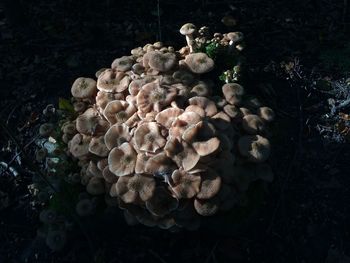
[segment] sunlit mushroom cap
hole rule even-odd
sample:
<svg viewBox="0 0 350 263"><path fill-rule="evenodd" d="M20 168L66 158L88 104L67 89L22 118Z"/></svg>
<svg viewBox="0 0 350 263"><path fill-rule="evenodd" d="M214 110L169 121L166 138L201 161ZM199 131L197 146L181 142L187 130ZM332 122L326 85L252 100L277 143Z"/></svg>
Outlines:
<svg viewBox="0 0 350 263"><path fill-rule="evenodd" d="M193 73L202 74L206 73L210 71L214 68L214 61L210 58L204 53L199 53L201 52L197 53L192 53L186 56L185 61L185 62L189 68Z"/></svg>
<svg viewBox="0 0 350 263"><path fill-rule="evenodd" d="M258 134L264 132L265 128L265 125L262 119L257 115L252 114L248 114L243 117L242 124L243 129L249 134Z"/></svg>
<svg viewBox="0 0 350 263"><path fill-rule="evenodd" d="M190 105L194 105L198 106L203 109L204 109L206 116L208 116L210 117L214 115L218 112L217 108L214 102L209 99L205 97L199 96L195 96L197 97L193 97L188 100Z"/></svg>
<svg viewBox="0 0 350 263"><path fill-rule="evenodd" d="M103 112L104 115L107 120L112 124L121 124L125 122L137 111L136 107L132 104L122 100L115 100L110 102L109 102L106 106Z"/></svg>
<svg viewBox="0 0 350 263"><path fill-rule="evenodd" d="M168 214L172 211L176 209L178 206L178 200L172 196L170 192L163 187L157 187L153 195L146 203L146 207L148 211L157 216L161 216L162 217Z"/></svg>
<svg viewBox="0 0 350 263"><path fill-rule="evenodd" d="M125 142L121 145L112 149L108 156L108 162L110 171L117 175L118 176L123 176L128 175L134 173L135 166L136 162L137 154L130 143Z"/></svg>
<svg viewBox="0 0 350 263"><path fill-rule="evenodd" d="M153 152L153 153L164 146L166 142L166 141L162 136L160 133L160 129L158 124L155 122L147 122L140 125L140 126L136 128L134 136L136 145L138 149L142 151Z"/></svg>
<svg viewBox="0 0 350 263"><path fill-rule="evenodd" d="M173 87L169 86L160 85L159 80L157 80L150 83L143 85L137 96L137 105L140 110L145 113L149 112L152 110L159 112L166 106L168 106L173 101L177 94L177 89Z"/></svg>
<svg viewBox="0 0 350 263"><path fill-rule="evenodd" d="M183 113L183 110L181 109L170 107L172 108L168 108L160 112L156 115L155 119L157 122L158 123L167 128L170 128L173 122L179 115Z"/></svg>
<svg viewBox="0 0 350 263"><path fill-rule="evenodd" d="M106 131L109 127L109 123L100 116L98 112L94 109L93 108L89 108L82 114L77 117L76 122L76 128L78 132L87 135L99 135L105 133Z"/></svg>
<svg viewBox="0 0 350 263"><path fill-rule="evenodd" d="M97 88L102 91L109 92L122 92L127 89L130 82L130 77L126 74L124 72L120 72L115 69L107 69L100 74L97 81Z"/></svg>
<svg viewBox="0 0 350 263"><path fill-rule="evenodd" d="M239 152L240 152L242 156L246 157L253 162L263 162L267 160L270 154L270 142L265 138L259 135L247 135L240 138L239 137L238 144Z"/></svg>
<svg viewBox="0 0 350 263"><path fill-rule="evenodd" d="M196 26L194 24L190 23L187 23L183 25L180 29L180 33L183 35L188 35L192 34L196 32Z"/></svg>
<svg viewBox="0 0 350 263"><path fill-rule="evenodd" d="M123 123L124 124L115 124L110 127L106 133L104 137L104 141L106 146L109 150L113 149L115 147L119 146L125 142L129 142L131 139L131 135L129 131L129 127Z"/></svg>
<svg viewBox="0 0 350 263"><path fill-rule="evenodd" d="M244 90L242 86L236 83L227 83L222 86L222 91L227 102L233 105L236 105L240 103L244 94Z"/></svg>
<svg viewBox="0 0 350 263"><path fill-rule="evenodd" d="M98 91L96 98L96 104L101 112L103 111L108 103L115 100L124 100L124 95L121 93L111 93L103 91Z"/></svg>
<svg viewBox="0 0 350 263"><path fill-rule="evenodd" d="M96 85L96 81L93 79L89 78L79 77L79 78L75 80L72 86L71 91L73 97L82 99L84 98L88 98L92 97L96 94L97 90Z"/></svg>
<svg viewBox="0 0 350 263"><path fill-rule="evenodd" d="M105 157L108 156L109 150L106 146L104 140L104 136L100 136L98 137L92 137L92 138L89 144L89 151L94 154L101 157Z"/></svg>
<svg viewBox="0 0 350 263"><path fill-rule="evenodd" d="M87 155L89 152L89 145L91 138L92 137L85 136L79 133L75 135L70 142L69 146L69 150L70 152L73 156L78 158Z"/></svg>
<svg viewBox="0 0 350 263"><path fill-rule="evenodd" d="M149 55L149 59L148 63L151 68L161 72L169 71L170 70L175 66L177 61L174 53L163 53L159 51L151 51Z"/></svg>
<svg viewBox="0 0 350 263"><path fill-rule="evenodd" d="M122 56L122 57L115 59L112 63L111 68L116 70L125 72L131 69L132 66L134 61L132 56Z"/></svg>
<svg viewBox="0 0 350 263"><path fill-rule="evenodd" d="M183 198L191 198L195 196L199 191L201 180L201 178L199 174L191 174L183 170L175 170L172 174L172 176L173 186L171 186L171 190L175 193L176 197L180 199Z"/></svg>

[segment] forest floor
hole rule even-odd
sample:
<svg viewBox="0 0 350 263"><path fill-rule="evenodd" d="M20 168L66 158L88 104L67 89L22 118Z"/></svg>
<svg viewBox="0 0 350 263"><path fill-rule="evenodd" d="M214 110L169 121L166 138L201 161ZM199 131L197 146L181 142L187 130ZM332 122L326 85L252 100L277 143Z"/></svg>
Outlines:
<svg viewBox="0 0 350 263"><path fill-rule="evenodd" d="M0 262L204 262L279 262L350 263L350 140L344 142L320 135L317 129L323 115L329 111L328 101L331 96L318 91L315 82L322 80L331 83L350 78L350 10L345 1L262 1L256 0L236 1L231 4L226 1L160 1L159 10L156 1L100 1L49 1L37 0L34 5L18 0L20 19L12 13L10 4L0 6L0 80L0 120L11 133L11 137L1 129L0 145ZM59 97L69 97L71 83L79 76L91 77L98 69L109 65L114 58L128 54L132 48L159 40L177 47L184 45L184 38L177 32L181 25L190 21L199 26L206 25L218 32L241 31L245 34L248 71L247 88L277 112L273 142L274 148L271 161L275 176L264 203L253 219L233 233L226 234L222 231L205 231L172 233L142 226L127 227L118 211L114 220L103 217L83 222L84 231L90 238L90 249L83 234L71 237L63 252L51 252L42 240L36 238L36 230L40 224L37 209L33 207L28 189L33 173L23 162L23 155L33 159L34 143L41 120L41 112L49 102L56 105ZM227 26L220 21L226 15L232 16L237 25ZM12 168L4 168L6 163ZM349 107L344 109L350 114Z"/></svg>

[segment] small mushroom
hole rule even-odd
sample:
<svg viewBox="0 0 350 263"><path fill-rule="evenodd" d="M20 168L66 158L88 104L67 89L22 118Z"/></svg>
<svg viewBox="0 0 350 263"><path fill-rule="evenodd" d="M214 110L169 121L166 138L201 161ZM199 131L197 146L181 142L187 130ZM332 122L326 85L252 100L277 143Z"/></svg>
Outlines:
<svg viewBox="0 0 350 263"><path fill-rule="evenodd" d="M246 157L253 162L263 162L267 160L270 154L270 142L265 138L259 135L245 135L247 136L242 136L238 141L238 149L242 156Z"/></svg>
<svg viewBox="0 0 350 263"><path fill-rule="evenodd" d="M199 174L190 174L184 170L178 169L173 172L171 177L173 182L173 186L171 186L171 190L173 191L177 198L181 199L184 198L191 198L195 196L199 191L201 180L201 178Z"/></svg>
<svg viewBox="0 0 350 263"><path fill-rule="evenodd" d="M194 52L195 45L194 36L193 36L196 32L197 31L195 25L191 23L186 23L180 28L180 32L181 34L186 36L186 39L187 45L190 49L191 54L193 52Z"/></svg>
<svg viewBox="0 0 350 263"><path fill-rule="evenodd" d="M106 132L106 131L109 127L109 123L100 116L98 112L94 109L93 108L89 108L82 114L77 117L76 122L76 130L80 133L87 135L101 135Z"/></svg>
<svg viewBox="0 0 350 263"><path fill-rule="evenodd" d="M233 105L237 105L240 103L241 103L243 95L244 95L244 90L242 86L236 83L227 83L222 86L222 91L227 102Z"/></svg>
<svg viewBox="0 0 350 263"><path fill-rule="evenodd" d="M194 202L194 206L197 213L203 216L211 216L215 214L219 209L220 203L220 199L217 197L215 197L210 199L204 200L198 199L196 198Z"/></svg>
<svg viewBox="0 0 350 263"><path fill-rule="evenodd" d="M214 61L210 58L209 58L207 54L199 52L200 53L192 53L186 56L185 61L185 62L190 70L194 73L198 74L202 74L206 73L210 71L214 68Z"/></svg>
<svg viewBox="0 0 350 263"><path fill-rule="evenodd" d="M158 124L155 122L147 122L140 125L140 126L136 128L134 136L136 145L139 150L144 151L155 153L158 149L162 148L165 145L166 141L162 136L160 133L160 129Z"/></svg>
<svg viewBox="0 0 350 263"><path fill-rule="evenodd" d="M155 120L164 127L169 128L170 128L173 122L179 115L183 113L183 111L182 109L174 108L170 107L172 108L168 108L160 112L156 115Z"/></svg>
<svg viewBox="0 0 350 263"><path fill-rule="evenodd" d="M124 95L121 93L111 93L102 91L98 91L96 98L96 105L102 113L108 103L115 100L124 100Z"/></svg>
<svg viewBox="0 0 350 263"><path fill-rule="evenodd" d="M123 176L128 175L134 173L137 155L130 143L126 142L117 147L113 148L109 154L108 157L108 162L110 171L114 173L115 175L119 176Z"/></svg>
<svg viewBox="0 0 350 263"><path fill-rule="evenodd" d="M130 77L126 74L123 72L119 72L115 69L107 69L100 74L97 81L97 88L102 91L109 92L122 92L127 89L130 82Z"/></svg>
<svg viewBox="0 0 350 263"><path fill-rule="evenodd" d="M160 72L165 72L171 70L175 65L177 61L174 53L163 53L159 51L151 51L149 55L149 59L148 63L151 68L156 70Z"/></svg>
<svg viewBox="0 0 350 263"><path fill-rule="evenodd" d="M214 102L207 98L206 97L196 96L197 97L193 97L188 100L190 105L194 105L198 106L203 109L204 109L206 116L208 116L210 117L215 115L218 111L216 106Z"/></svg>
<svg viewBox="0 0 350 263"><path fill-rule="evenodd" d="M258 114L264 121L269 122L273 121L275 117L275 113L274 112L271 108L267 107L260 107L258 110Z"/></svg>
<svg viewBox="0 0 350 263"><path fill-rule="evenodd" d="M209 199L215 196L219 191L221 187L221 178L215 171L215 170L209 168L206 171L201 173L201 182L200 189L196 196L197 198L202 199Z"/></svg>
<svg viewBox="0 0 350 263"><path fill-rule="evenodd" d="M96 86L96 81L93 79L89 78L79 77L79 78L75 80L71 88L71 92L73 96L73 97L81 99L94 97L93 96L96 94L97 91Z"/></svg>
<svg viewBox="0 0 350 263"><path fill-rule="evenodd" d="M122 100L115 100L108 103L103 112L104 115L107 120L112 124L121 124L125 122L137 111L136 107L132 104Z"/></svg>
<svg viewBox="0 0 350 263"><path fill-rule="evenodd" d="M109 150L106 146L104 140L104 136L100 136L98 137L92 137L92 138L89 144L89 151L94 154L101 157L105 157L108 156Z"/></svg>
<svg viewBox="0 0 350 263"><path fill-rule="evenodd" d="M243 129L249 134L253 134L251 135L263 133L265 129L265 125L263 121L259 116L252 114L248 114L243 117L242 124Z"/></svg>
<svg viewBox="0 0 350 263"><path fill-rule="evenodd" d="M75 135L70 142L69 146L69 150L72 155L77 158L85 156L89 153L89 145L91 138L92 137L85 136L79 133Z"/></svg>
<svg viewBox="0 0 350 263"><path fill-rule="evenodd" d="M122 57L115 59L112 63L111 68L120 71L125 72L131 69L132 66L134 61L132 56L122 56Z"/></svg>
<svg viewBox="0 0 350 263"><path fill-rule="evenodd" d="M115 147L119 146L125 142L129 142L131 139L131 135L129 131L129 127L123 123L124 124L115 124L110 127L106 133L104 137L104 141L106 146L109 150L113 149Z"/></svg>

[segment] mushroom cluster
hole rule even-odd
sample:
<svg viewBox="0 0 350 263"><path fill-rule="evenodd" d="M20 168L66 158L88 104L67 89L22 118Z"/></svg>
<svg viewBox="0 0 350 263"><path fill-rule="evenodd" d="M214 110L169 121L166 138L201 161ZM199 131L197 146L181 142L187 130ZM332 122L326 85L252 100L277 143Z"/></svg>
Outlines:
<svg viewBox="0 0 350 263"><path fill-rule="evenodd" d="M114 60L109 68L99 70L96 74L97 80L81 77L74 81L71 90L74 101L73 105L78 117L62 125L63 136L62 140L68 144L68 153L79 161L81 182L90 195L106 194L106 202L111 205L117 205L124 210L126 221L131 224L138 222L150 226L157 226L167 229L182 227L193 230L199 226L201 216L212 216L221 210L227 211L240 203L251 182L260 179L271 181L272 177L271 169L266 162L270 153L270 143L268 139L268 124L274 119L274 112L260 103L256 98L248 97L244 88L236 82L230 82L221 86L211 80L210 73L216 68L215 61L204 52L198 52L200 46L214 41L228 48L240 49L239 44L242 39L242 33L214 34L213 38L209 38L206 26L197 31L193 24L185 24L179 32L186 36L187 46L175 51L173 47L158 42L133 49L130 56L123 56Z"/></svg>

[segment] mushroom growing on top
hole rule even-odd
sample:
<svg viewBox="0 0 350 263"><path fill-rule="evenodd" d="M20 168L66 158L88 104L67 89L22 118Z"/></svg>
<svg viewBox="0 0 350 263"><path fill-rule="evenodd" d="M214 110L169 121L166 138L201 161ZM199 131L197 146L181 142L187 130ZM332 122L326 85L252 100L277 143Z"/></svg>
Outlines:
<svg viewBox="0 0 350 263"><path fill-rule="evenodd" d="M96 86L96 82L94 79L81 77L77 79L76 79L73 84L71 90L73 97L81 99L93 97L96 94L97 90Z"/></svg>
<svg viewBox="0 0 350 263"><path fill-rule="evenodd" d="M190 53L192 53L194 50L195 46L194 35L196 32L196 27L194 24L190 23L185 23L180 29L180 33L183 35L185 35L187 44L190 49Z"/></svg>
<svg viewBox="0 0 350 263"><path fill-rule="evenodd" d="M189 68L193 73L200 74L206 73L210 71L214 68L214 61L210 58L204 53L192 53L188 55L187 55L185 59L185 62Z"/></svg>

